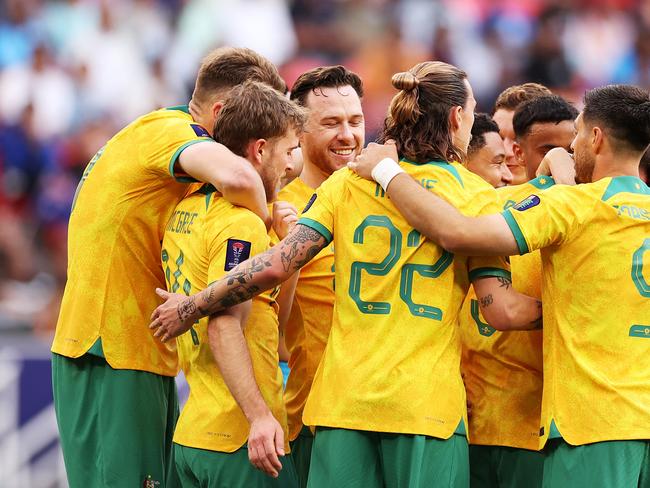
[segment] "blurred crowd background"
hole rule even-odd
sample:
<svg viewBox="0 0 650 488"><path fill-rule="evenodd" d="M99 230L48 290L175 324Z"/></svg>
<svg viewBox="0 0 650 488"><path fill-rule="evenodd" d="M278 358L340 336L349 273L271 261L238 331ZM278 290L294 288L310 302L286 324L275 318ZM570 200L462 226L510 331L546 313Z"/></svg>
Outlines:
<svg viewBox="0 0 650 488"><path fill-rule="evenodd" d="M367 119L367 140L373 140L394 91L389 84L391 75L427 58L451 62L468 72L481 111L490 111L497 94L506 86L527 81L542 82L578 105L585 89L612 82L633 83L650 88L650 1L628 0L218 0L3 0L0 4L0 331L32 330L47 339L55 325L66 269L66 226L73 194L88 159L119 129L139 115L156 108L188 102L196 70L204 54L218 45L248 46L276 63L290 86L300 72L318 65L342 63L361 74L365 84L364 108Z"/></svg>

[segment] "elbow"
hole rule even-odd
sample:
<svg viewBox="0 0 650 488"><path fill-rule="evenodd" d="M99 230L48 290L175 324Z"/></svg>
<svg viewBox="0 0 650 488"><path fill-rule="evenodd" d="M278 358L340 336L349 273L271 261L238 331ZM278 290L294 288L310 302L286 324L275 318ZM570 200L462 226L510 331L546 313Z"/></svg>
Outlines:
<svg viewBox="0 0 650 488"><path fill-rule="evenodd" d="M466 249L465 242L464 237L463 239L462 231L458 229L447 229L444 231L440 232L439 238L437 240L438 244L443 248L452 253L456 253L463 254Z"/></svg>
<svg viewBox="0 0 650 488"><path fill-rule="evenodd" d="M283 266L274 265L267 268L266 272L266 276L270 285L269 288L271 288L280 284L286 280L290 275L285 271Z"/></svg>
<svg viewBox="0 0 650 488"><path fill-rule="evenodd" d="M503 306L496 307L494 303L490 308L489 312L485 309L482 310L483 315L488 324L495 329L501 331L507 331L515 329L516 314L511 307Z"/></svg>

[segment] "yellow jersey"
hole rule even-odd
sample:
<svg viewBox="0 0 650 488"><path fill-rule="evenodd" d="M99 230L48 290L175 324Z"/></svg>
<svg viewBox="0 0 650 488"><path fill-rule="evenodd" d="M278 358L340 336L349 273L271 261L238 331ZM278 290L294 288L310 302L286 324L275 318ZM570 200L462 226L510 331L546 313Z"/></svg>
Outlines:
<svg viewBox="0 0 650 488"><path fill-rule="evenodd" d="M538 450L543 381L542 368L542 330L501 332L488 325L481 314L474 290L471 286L459 317L461 340L463 348L461 365L468 401L472 408L469 424L469 434L472 444L503 446ZM517 291L541 300L541 254L537 251L523 256L512 256L510 260L513 286ZM554 180L545 175L520 185L508 186L496 190L504 209L512 206L535 191L543 190L554 185Z"/></svg>
<svg viewBox="0 0 650 488"><path fill-rule="evenodd" d="M471 258L455 256L428 240L410 226L377 184L360 178L347 169L341 169L321 185L299 222L315 230L334 243L336 294L331 331L304 410L303 421L308 426L324 426L382 432L422 434L443 438L450 437L466 416L465 393L460 373L460 345L457 323L458 313L469 286L470 275L510 276L503 258ZM457 163L435 162L417 165L403 160L400 165L427 190L432 190L451 201L465 213L472 215L487 213L498 207L495 189Z"/></svg>
<svg viewBox="0 0 650 488"><path fill-rule="evenodd" d="M150 314L160 302L154 291L155 287L164 287L165 282L159 262L160 248L165 226L174 208L187 192L189 179L176 177L174 166L183 149L196 142L214 143L205 129L194 122L190 114L179 107L152 112L136 120L111 138L89 163L78 186L69 223L67 280L52 348L55 353L74 358L84 355L100 337L103 353L112 368L140 370L175 377L178 368L175 347L156 340L148 327Z"/></svg>
<svg viewBox="0 0 650 488"><path fill-rule="evenodd" d="M544 384L540 436L540 447L547 441L552 423L569 444L576 445L612 440L650 439L650 188L637 177L622 176L570 187L559 186L533 194L503 213L522 254L541 248L542 266L542 292L544 319Z"/></svg>
<svg viewBox="0 0 650 488"><path fill-rule="evenodd" d="M291 370L285 390L284 397L287 413L290 440L295 440L303 426L302 415L316 371L326 345L331 325L334 302L334 246L330 244L300 270L300 274L289 319L285 329L285 342L290 353L289 365ZM305 208L314 191L299 178L297 178L279 192L278 199L292 203L300 211Z"/></svg>
<svg viewBox="0 0 650 488"><path fill-rule="evenodd" d="M269 240L264 223L253 213L246 209L234 206L218 194L211 185L204 185L201 189L181 201L172 215L166 228L161 257L168 290L189 295L199 292L243 261L268 249ZM179 361L190 388L189 398L181 413L174 435L174 442L185 446L223 452L232 452L240 448L247 441L250 425L225 383L210 348L207 331L208 317L197 322L190 330L177 338ZM282 425L286 433L286 414L282 399L282 375L278 365L278 322L275 290L256 297L244 331L256 379L263 397L275 417Z"/></svg>

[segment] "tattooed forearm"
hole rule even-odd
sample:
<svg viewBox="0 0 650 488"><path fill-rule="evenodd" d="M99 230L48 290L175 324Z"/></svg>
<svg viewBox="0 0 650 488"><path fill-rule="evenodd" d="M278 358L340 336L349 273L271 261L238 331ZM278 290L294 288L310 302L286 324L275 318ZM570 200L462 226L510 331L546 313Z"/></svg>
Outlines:
<svg viewBox="0 0 650 488"><path fill-rule="evenodd" d="M295 243L302 244L313 242L317 242L323 239L322 235L316 231L309 227L305 225L297 224L295 232L291 232L284 241L287 244L291 244Z"/></svg>
<svg viewBox="0 0 650 488"><path fill-rule="evenodd" d="M315 245L307 249L306 255L303 259L297 260L294 264L294 270L296 271L303 267L303 266L317 255L321 250L323 246Z"/></svg>
<svg viewBox="0 0 650 488"><path fill-rule="evenodd" d="M500 284L500 287L504 287L507 289L506 290L510 288L512 283L512 281L510 278L502 277L498 277L496 278Z"/></svg>
<svg viewBox="0 0 650 488"><path fill-rule="evenodd" d="M252 298L258 294L262 290L258 287L253 285L241 285L229 291L218 303L221 307L226 308L236 305Z"/></svg>
<svg viewBox="0 0 650 488"><path fill-rule="evenodd" d="M479 297L479 301L481 308L485 308L489 306L493 303L493 294L489 294L483 297Z"/></svg>
<svg viewBox="0 0 650 488"><path fill-rule="evenodd" d="M193 315L197 310L197 306L195 302L195 296L190 296L179 304L177 309L179 320L182 322L193 316Z"/></svg>
<svg viewBox="0 0 650 488"><path fill-rule="evenodd" d="M202 316L211 315L250 299L262 292L275 286L288 278L295 271L312 259L327 243L323 236L309 227L298 224L280 244L240 264L234 268L223 278L213 283L202 292L183 302L178 306L178 314L181 320ZM282 274L280 267L284 270Z"/></svg>
<svg viewBox="0 0 650 488"><path fill-rule="evenodd" d="M283 267L287 273L292 267L295 272L316 256L318 253L326 244L324 237L316 231L304 225L297 225L296 229L280 243L280 255Z"/></svg>
<svg viewBox="0 0 650 488"><path fill-rule="evenodd" d="M285 271L289 271L292 262L298 254L297 243L293 243L292 245L288 246L283 245L280 251L280 255L282 264Z"/></svg>

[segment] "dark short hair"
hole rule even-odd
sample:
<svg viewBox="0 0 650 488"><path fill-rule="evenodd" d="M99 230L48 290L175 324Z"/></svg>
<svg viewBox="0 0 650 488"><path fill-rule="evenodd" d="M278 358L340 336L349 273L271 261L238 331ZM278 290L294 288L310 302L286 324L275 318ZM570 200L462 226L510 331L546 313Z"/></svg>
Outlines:
<svg viewBox="0 0 650 488"><path fill-rule="evenodd" d="M631 85L609 85L587 91L584 97L583 119L585 123L593 125L602 125L607 135L620 145L638 152L645 151L650 141L650 95L647 90Z"/></svg>
<svg viewBox="0 0 650 488"><path fill-rule="evenodd" d="M494 108L494 112L500 109L515 111L520 104L539 96L550 95L551 91L543 85L536 83L523 83L525 84L511 86L502 91L497 98Z"/></svg>
<svg viewBox="0 0 650 488"><path fill-rule="evenodd" d="M499 127L489 114L485 113L476 113L471 132L472 137L469 144L468 151L468 156L472 156L476 152L483 148L486 143L484 134L492 132L499 133Z"/></svg>
<svg viewBox="0 0 650 488"><path fill-rule="evenodd" d="M291 90L290 99L302 106L306 106L307 98L310 92L314 92L319 89L326 88L335 88L349 85L355 90L360 99L363 97L363 84L361 78L355 73L340 65L335 66L318 67L301 74L295 82Z"/></svg>
<svg viewBox="0 0 650 488"><path fill-rule="evenodd" d="M306 117L306 110L288 99L282 94L265 84L253 81L249 81L241 85L233 88L216 118L213 134L214 138L236 154L245 157L246 149L251 140L260 139L270 139L283 136L290 128L294 128L298 133L302 132Z"/></svg>
<svg viewBox="0 0 650 488"><path fill-rule="evenodd" d="M530 130L533 125L537 123L559 123L565 121L574 121L578 115L577 109L563 98L556 95L545 95L530 100L521 104L517 109L513 117L513 127L516 138L524 137Z"/></svg>

